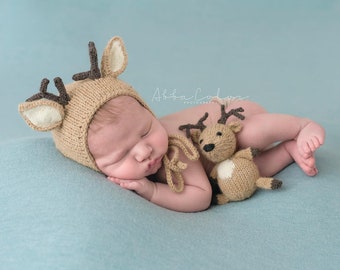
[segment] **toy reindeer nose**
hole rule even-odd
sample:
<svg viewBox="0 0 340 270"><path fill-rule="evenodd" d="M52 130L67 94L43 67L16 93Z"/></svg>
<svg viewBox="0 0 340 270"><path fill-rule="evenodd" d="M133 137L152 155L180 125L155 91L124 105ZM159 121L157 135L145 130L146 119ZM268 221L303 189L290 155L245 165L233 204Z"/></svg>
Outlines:
<svg viewBox="0 0 340 270"><path fill-rule="evenodd" d="M215 144L206 144L205 146L204 144L203 150L206 152L210 152L215 148Z"/></svg>

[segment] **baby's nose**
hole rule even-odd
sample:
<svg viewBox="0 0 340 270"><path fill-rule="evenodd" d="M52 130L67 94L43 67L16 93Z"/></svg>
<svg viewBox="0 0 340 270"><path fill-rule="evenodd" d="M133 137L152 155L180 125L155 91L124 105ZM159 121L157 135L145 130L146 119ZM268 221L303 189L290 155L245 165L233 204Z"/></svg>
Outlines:
<svg viewBox="0 0 340 270"><path fill-rule="evenodd" d="M138 162L141 162L149 158L152 152L152 148L148 145L140 145L137 150L136 153L135 157Z"/></svg>

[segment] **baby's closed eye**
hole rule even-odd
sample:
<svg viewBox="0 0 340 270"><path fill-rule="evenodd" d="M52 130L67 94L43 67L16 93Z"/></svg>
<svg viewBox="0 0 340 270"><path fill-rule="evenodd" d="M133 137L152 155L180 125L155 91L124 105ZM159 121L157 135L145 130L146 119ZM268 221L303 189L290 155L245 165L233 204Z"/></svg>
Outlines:
<svg viewBox="0 0 340 270"><path fill-rule="evenodd" d="M152 129L152 122L150 122L150 123L144 130L144 132L142 132L142 136L141 137L143 138L149 135Z"/></svg>

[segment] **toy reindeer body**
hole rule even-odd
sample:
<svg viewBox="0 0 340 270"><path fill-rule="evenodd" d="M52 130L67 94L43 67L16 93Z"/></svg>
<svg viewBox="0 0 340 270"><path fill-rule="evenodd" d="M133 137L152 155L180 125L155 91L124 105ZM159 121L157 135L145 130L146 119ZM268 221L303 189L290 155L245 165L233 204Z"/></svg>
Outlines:
<svg viewBox="0 0 340 270"><path fill-rule="evenodd" d="M199 120L197 124L191 124L180 126L180 130L186 130L187 136L190 136L194 142L198 144L200 152L204 157L215 164L210 174L213 181L216 181L221 193L216 195L216 200L217 204L224 204L233 201L240 201L249 198L255 192L257 188L268 189L276 189L281 187L282 182L273 178L261 177L258 169L253 160L258 151L256 149L248 148L235 152L237 148L237 142L236 135L242 128L241 123L234 121L226 124L227 119L232 115L244 120L245 117L239 113L243 112L243 108L232 109L226 114L224 104L221 107L221 117L215 125L207 127L202 123L208 118L208 112ZM192 132L189 132L193 129L196 129Z"/></svg>
<svg viewBox="0 0 340 270"><path fill-rule="evenodd" d="M221 191L221 194L216 194L217 204L224 204L233 201L240 201L251 197L257 188L268 189L276 189L280 187L282 183L281 181L271 178L265 177L261 177L258 169L256 165L253 161L254 153L257 152L250 148L246 148L238 151L228 159L222 161L216 164L209 176L216 181Z"/></svg>

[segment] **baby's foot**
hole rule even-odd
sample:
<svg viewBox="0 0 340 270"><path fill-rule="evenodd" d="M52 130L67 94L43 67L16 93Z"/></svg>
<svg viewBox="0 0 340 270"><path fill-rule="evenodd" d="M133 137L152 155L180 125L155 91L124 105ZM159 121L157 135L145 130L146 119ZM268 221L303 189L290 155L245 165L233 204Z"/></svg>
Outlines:
<svg viewBox="0 0 340 270"><path fill-rule="evenodd" d="M321 126L314 122L310 121L307 125L302 128L297 137L297 147L300 154L304 159L309 159L307 158L312 157L314 152L324 143L325 133L324 129Z"/></svg>
<svg viewBox="0 0 340 270"><path fill-rule="evenodd" d="M284 144L285 148L292 158L304 172L306 175L310 176L314 176L318 173L318 169L316 168L315 159L313 153L309 156L310 157L305 158L299 153L297 143L296 141L292 140L293 141L289 141Z"/></svg>

